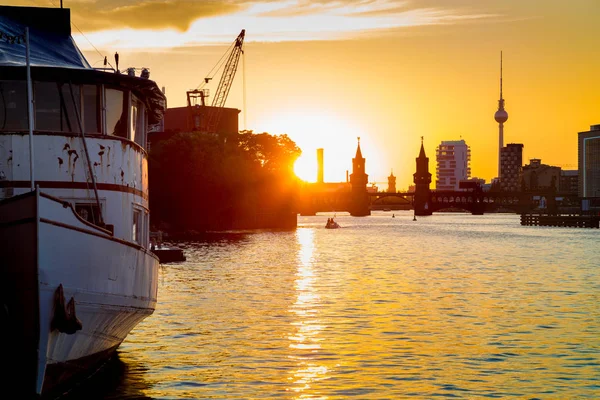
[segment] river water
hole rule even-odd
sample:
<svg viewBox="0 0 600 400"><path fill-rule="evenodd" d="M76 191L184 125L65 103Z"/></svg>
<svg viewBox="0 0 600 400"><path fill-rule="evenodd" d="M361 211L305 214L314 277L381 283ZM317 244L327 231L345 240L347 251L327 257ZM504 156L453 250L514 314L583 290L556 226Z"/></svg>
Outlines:
<svg viewBox="0 0 600 400"><path fill-rule="evenodd" d="M477 215L450 213L414 219L409 211L376 212L370 217L354 218L339 212L335 218L342 228L333 231L323 228L329 214L299 218L296 231L260 231L217 235L207 242L178 244L185 247L187 261L161 267L157 310L131 333L119 349L116 379L96 395L112 399L263 399L267 398L300 399L507 398L550 399L600 398L600 231L594 229L522 227L514 214Z"/></svg>

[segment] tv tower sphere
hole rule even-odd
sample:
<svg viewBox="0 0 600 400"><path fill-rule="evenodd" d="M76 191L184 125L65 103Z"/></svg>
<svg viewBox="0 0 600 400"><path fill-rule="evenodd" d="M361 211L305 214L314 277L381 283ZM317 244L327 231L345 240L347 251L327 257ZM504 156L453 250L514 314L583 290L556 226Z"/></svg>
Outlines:
<svg viewBox="0 0 600 400"><path fill-rule="evenodd" d="M502 108L497 111L496 112L494 116L496 122L501 123L505 123L508 119L508 114L505 109L504 111L503 105Z"/></svg>

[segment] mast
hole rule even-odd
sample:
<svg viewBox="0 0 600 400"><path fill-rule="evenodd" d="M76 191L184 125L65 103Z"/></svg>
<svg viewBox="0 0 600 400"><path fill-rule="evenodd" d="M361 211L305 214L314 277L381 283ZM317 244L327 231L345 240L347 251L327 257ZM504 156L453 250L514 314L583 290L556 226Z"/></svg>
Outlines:
<svg viewBox="0 0 600 400"><path fill-rule="evenodd" d="M30 168L30 175L31 191L35 191L34 166L33 131L33 106L32 83L31 78L30 59L29 36L29 28L26 26L25 31L26 63L27 79L27 91L28 113L29 142Z"/></svg>

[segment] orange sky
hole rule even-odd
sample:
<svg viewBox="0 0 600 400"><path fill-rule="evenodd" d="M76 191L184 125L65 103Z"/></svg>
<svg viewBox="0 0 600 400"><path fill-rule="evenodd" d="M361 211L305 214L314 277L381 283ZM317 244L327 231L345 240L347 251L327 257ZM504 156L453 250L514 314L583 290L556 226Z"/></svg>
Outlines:
<svg viewBox="0 0 600 400"><path fill-rule="evenodd" d="M184 106L187 90L197 87L241 30L246 28L245 59L239 68L226 106L243 109L244 74L246 93L246 113L240 114L240 127L274 134L287 133L304 151L299 174L316 179L316 148L324 147L325 181L343 181L356 147L356 136L360 136L370 181L384 188L391 168L397 177L399 190L411 184L421 136L425 137L425 148L430 160L430 171L435 175L435 147L443 140L463 139L471 146L473 175L489 180L496 176L498 129L493 117L498 105L499 52L504 51L504 93L509 119L505 126L505 143L524 143L524 159L539 158L545 163L577 169L577 133L600 121L600 35L597 29L600 0L420 0L254 1L217 0L210 2L167 0L124 1L64 0L64 6L72 9L72 19L85 38L74 27L73 36L92 65L100 67L102 58L91 46L88 40L104 55L120 54L120 67L148 67L159 86L165 86L169 106ZM23 5L47 5L39 0L8 2ZM219 76L209 88L215 90Z"/></svg>

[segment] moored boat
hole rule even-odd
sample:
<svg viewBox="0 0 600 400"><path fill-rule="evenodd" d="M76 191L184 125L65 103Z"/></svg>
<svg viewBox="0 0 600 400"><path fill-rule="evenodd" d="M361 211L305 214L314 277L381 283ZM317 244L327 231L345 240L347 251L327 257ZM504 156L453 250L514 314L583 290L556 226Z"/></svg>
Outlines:
<svg viewBox="0 0 600 400"><path fill-rule="evenodd" d="M186 261L186 258L183 249L176 246L158 245L151 248L152 252L158 257L161 264L166 263L179 262Z"/></svg>
<svg viewBox="0 0 600 400"><path fill-rule="evenodd" d="M166 98L145 71L139 76L111 71L93 69L73 42L70 30L69 9L0 6L0 255L0 328L1 342L6 351L3 366L8 369L0 376L4 391L12 385L21 397L61 393L79 379L87 376L110 357L134 327L154 312L157 296L159 260L150 248L148 195L147 132L161 122Z"/></svg>

